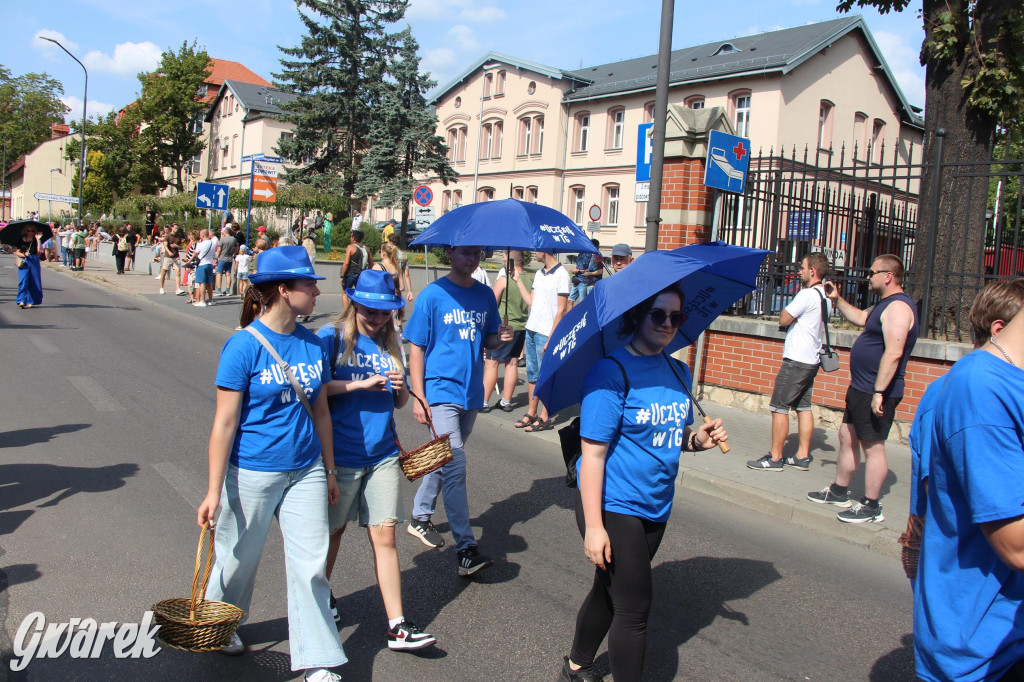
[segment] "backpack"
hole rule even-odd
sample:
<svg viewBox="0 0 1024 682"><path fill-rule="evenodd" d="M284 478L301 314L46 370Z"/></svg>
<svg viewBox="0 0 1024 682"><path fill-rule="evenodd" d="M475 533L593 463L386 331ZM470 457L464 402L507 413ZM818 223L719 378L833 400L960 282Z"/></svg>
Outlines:
<svg viewBox="0 0 1024 682"><path fill-rule="evenodd" d="M580 435L580 419L578 415L566 426L558 430L558 434L564 462L566 467L565 483L568 488L577 488L576 464L582 453ZM624 395L628 395L629 389L629 381L624 367L620 361L613 357L607 355L607 359L611 360L620 368L624 385Z"/></svg>
<svg viewBox="0 0 1024 682"><path fill-rule="evenodd" d="M129 249L129 244L126 236L118 236L117 250L121 252L127 252Z"/></svg>

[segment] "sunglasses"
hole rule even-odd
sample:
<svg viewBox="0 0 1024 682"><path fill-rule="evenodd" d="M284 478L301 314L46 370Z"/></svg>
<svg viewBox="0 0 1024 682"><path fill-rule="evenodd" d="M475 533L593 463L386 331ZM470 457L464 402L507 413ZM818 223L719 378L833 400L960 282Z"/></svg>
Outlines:
<svg viewBox="0 0 1024 682"><path fill-rule="evenodd" d="M661 326L668 320L671 326L677 328L681 326L685 321L686 317L683 312L677 311L669 313L659 308L653 308L646 313L650 316L652 323L656 326Z"/></svg>
<svg viewBox="0 0 1024 682"><path fill-rule="evenodd" d="M870 278L877 274L886 273L892 273L892 271L886 270L868 270L867 277Z"/></svg>

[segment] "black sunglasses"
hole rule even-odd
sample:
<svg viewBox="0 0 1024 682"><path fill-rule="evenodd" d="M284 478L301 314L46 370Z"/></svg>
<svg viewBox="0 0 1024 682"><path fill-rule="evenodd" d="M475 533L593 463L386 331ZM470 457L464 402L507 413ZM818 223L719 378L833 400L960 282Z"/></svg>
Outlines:
<svg viewBox="0 0 1024 682"><path fill-rule="evenodd" d="M685 322L686 318L683 312L677 311L669 313L659 308L653 308L646 313L651 317L652 323L656 326L662 326L667 319L671 326L678 328Z"/></svg>
<svg viewBox="0 0 1024 682"><path fill-rule="evenodd" d="M892 273L892 271L888 270L869 270L866 277L870 278L877 274L886 273Z"/></svg>

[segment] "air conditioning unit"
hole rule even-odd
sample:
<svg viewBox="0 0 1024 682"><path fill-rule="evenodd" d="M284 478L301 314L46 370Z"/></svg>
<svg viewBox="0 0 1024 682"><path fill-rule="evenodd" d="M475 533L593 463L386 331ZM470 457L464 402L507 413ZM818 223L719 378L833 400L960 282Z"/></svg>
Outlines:
<svg viewBox="0 0 1024 682"><path fill-rule="evenodd" d="M229 142L225 141L221 144L221 147L219 147L223 150L228 150L229 146Z"/></svg>

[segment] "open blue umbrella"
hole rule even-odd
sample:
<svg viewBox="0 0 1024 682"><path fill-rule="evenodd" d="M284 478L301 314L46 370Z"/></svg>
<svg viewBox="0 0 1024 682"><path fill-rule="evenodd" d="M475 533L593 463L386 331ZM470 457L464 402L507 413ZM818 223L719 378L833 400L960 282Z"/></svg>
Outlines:
<svg viewBox="0 0 1024 682"><path fill-rule="evenodd" d="M686 319L665 351L671 353L690 344L730 305L754 289L757 274L768 251L727 245L723 241L682 247L669 251L656 251L645 253L620 272L598 281L592 293L565 315L551 335L542 362L535 393L552 413L578 403L582 383L593 364L629 341L618 335L622 316L631 308L670 285L678 283L685 295L683 309Z"/></svg>
<svg viewBox="0 0 1024 682"><path fill-rule="evenodd" d="M478 246L488 249L511 249L552 253L583 252L598 253L597 249L583 231L571 219L555 209L510 198L499 201L482 202L463 206L441 216L415 238L410 245L435 247L452 246Z"/></svg>

